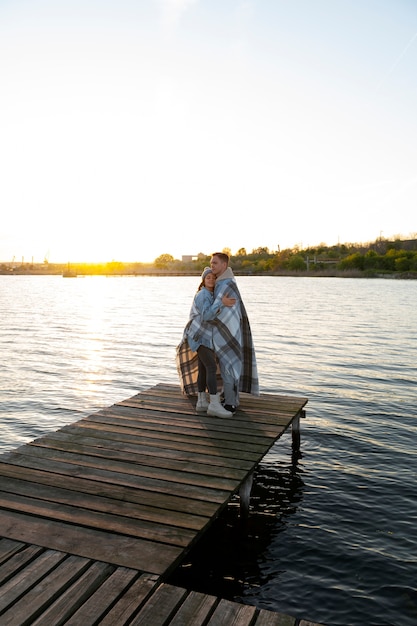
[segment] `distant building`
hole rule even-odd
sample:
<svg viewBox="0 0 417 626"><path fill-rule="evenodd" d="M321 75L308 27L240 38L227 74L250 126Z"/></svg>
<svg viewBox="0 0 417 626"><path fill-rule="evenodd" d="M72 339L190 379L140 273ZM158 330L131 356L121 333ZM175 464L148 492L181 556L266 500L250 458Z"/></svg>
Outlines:
<svg viewBox="0 0 417 626"><path fill-rule="evenodd" d="M204 259L208 256L205 254L200 252L196 255L182 255L182 261L183 263L187 263L203 259Z"/></svg>
<svg viewBox="0 0 417 626"><path fill-rule="evenodd" d="M410 250L417 250L417 241L416 239L412 239L410 240L401 240L401 249Z"/></svg>

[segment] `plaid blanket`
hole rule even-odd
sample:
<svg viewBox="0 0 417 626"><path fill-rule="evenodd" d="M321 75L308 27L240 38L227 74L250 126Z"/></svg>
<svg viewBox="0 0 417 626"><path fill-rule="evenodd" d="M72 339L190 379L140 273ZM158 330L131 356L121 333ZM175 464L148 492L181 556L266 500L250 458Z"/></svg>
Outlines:
<svg viewBox="0 0 417 626"><path fill-rule="evenodd" d="M239 391L259 395L259 384L256 359L251 330L247 313L238 288L236 280L218 280L215 289L215 301L221 300L224 295L237 298L237 305L230 307L224 307L214 321L213 332L213 339L214 349L220 363L220 370L226 370L232 374L236 382L236 386Z"/></svg>
<svg viewBox="0 0 417 626"><path fill-rule="evenodd" d="M237 299L237 304L232 307L223 307L219 315L213 322L213 341L215 352L222 369L224 368L233 373L239 391L259 395L259 384L254 346L248 317L237 286L236 281L219 281L220 287L215 299L220 300L226 294ZM197 386L198 364L197 354L190 349L186 336L187 327L191 323L191 319L184 332L183 338L176 350L176 364L182 391L185 395L196 395L198 391Z"/></svg>
<svg viewBox="0 0 417 626"><path fill-rule="evenodd" d="M198 355L190 347L188 342L187 333L193 320L190 320L185 328L182 340L176 349L176 365L180 381L182 393L189 396L197 395L198 391L197 381L198 375ZM218 389L222 389L222 382L219 365L217 366L217 383Z"/></svg>
<svg viewBox="0 0 417 626"><path fill-rule="evenodd" d="M181 386L182 393L189 396L197 395L198 391L197 385L198 367L198 358L197 353L192 351L189 347L187 337L184 335L181 342L176 349L176 364Z"/></svg>

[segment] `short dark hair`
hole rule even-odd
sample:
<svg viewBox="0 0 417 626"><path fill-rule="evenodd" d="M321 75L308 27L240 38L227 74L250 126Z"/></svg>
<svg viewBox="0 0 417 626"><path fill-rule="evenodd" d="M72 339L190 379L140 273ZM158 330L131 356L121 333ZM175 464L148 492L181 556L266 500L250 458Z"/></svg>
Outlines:
<svg viewBox="0 0 417 626"><path fill-rule="evenodd" d="M224 262L228 265L229 263L229 257L226 253L220 252L216 252L211 254L213 255L211 256L217 256L220 260Z"/></svg>

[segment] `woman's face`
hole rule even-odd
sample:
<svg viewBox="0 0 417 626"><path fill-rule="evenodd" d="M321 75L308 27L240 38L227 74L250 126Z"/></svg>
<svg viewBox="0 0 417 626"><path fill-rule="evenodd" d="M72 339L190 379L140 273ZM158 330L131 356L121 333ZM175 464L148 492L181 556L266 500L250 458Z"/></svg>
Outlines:
<svg viewBox="0 0 417 626"><path fill-rule="evenodd" d="M204 280L204 286L210 291L214 291L215 281L215 277L213 273L211 272L212 273L208 273Z"/></svg>

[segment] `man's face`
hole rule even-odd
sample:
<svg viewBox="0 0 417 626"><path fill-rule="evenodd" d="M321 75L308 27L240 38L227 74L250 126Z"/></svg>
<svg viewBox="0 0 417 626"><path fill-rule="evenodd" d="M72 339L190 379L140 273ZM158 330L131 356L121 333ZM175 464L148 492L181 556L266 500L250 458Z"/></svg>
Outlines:
<svg viewBox="0 0 417 626"><path fill-rule="evenodd" d="M211 257L210 266L211 268L213 273L216 277L222 274L225 270L227 266L227 263L221 260L216 256Z"/></svg>

